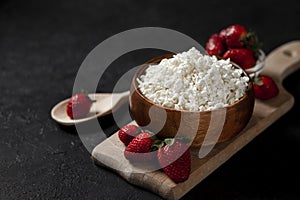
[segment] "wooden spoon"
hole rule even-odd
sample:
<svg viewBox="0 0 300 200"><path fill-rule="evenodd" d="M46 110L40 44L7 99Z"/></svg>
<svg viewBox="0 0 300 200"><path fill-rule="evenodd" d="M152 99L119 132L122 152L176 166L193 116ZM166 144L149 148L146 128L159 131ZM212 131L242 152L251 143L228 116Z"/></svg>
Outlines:
<svg viewBox="0 0 300 200"><path fill-rule="evenodd" d="M92 99L90 100L95 100L91 107L90 112L85 118L76 119L72 119L67 115L66 111L66 107L69 100L70 99L66 99L57 104L52 108L51 113L51 117L57 122L63 125L70 126L79 123L85 122L89 120L109 114L114 110L121 106L122 105L128 102L129 98L129 91L124 91L126 92L118 93L99 93L91 94L87 95Z"/></svg>

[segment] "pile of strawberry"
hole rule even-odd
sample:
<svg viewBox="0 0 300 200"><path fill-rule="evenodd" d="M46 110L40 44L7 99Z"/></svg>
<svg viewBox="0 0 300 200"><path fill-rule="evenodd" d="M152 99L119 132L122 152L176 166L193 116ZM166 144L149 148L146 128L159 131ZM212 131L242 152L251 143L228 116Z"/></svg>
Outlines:
<svg viewBox="0 0 300 200"><path fill-rule="evenodd" d="M244 69L248 69L254 67L258 59L259 55L260 43L257 36L254 32L247 30L244 26L235 24L229 26L222 30L218 33L212 35L208 40L206 44L206 50L209 55L213 55L221 59L229 59ZM259 99L266 100L274 97L278 95L279 91L275 83L271 77L264 75L253 78L253 80L255 97Z"/></svg>
<svg viewBox="0 0 300 200"><path fill-rule="evenodd" d="M209 55L214 55L220 58L226 59L230 58L231 61L237 64L244 69L247 69L252 67L255 65L258 58L260 45L258 38L254 32L247 30L244 26L240 25L231 25L216 34L213 34L208 40L206 44L206 50Z"/></svg>
<svg viewBox="0 0 300 200"><path fill-rule="evenodd" d="M134 125L127 125L122 127L118 132L119 139L124 143L126 147L124 153L124 157L132 163L157 163L157 160L162 169L166 175L176 183L182 182L188 179L191 169L191 161L189 149L188 145L184 141L180 139L169 138L162 140L157 139L154 134L148 131L143 131L138 127Z"/></svg>

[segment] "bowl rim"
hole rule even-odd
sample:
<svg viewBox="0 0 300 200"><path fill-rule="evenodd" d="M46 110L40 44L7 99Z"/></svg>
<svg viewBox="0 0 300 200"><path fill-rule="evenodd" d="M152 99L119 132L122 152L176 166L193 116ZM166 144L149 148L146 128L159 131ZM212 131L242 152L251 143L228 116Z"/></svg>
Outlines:
<svg viewBox="0 0 300 200"><path fill-rule="evenodd" d="M163 106L154 102L146 97L140 90L138 86L137 79L137 78L141 76L148 67L152 64L157 64L163 59L167 58L171 58L176 54L164 54L166 55L159 56L151 59L140 66L134 74L132 81L134 91L136 91L139 96L143 98L143 100L144 100L151 104L166 110L173 112L195 113L210 113L214 111L222 110L234 107L241 102L245 100L251 91L253 91L253 85L250 77L248 73L243 69L236 64L232 62L230 63L234 66L242 70L244 75L248 77L249 79L247 89L243 97L231 104L223 107L211 110L199 111L180 110L173 108ZM156 61L158 62L153 62ZM253 100L254 102L254 97Z"/></svg>
<svg viewBox="0 0 300 200"><path fill-rule="evenodd" d="M264 51L261 49L258 50L259 53L258 57L254 66L250 68L248 68L244 70L246 73L250 75L251 74L256 73L262 70L265 64L266 59L266 55Z"/></svg>

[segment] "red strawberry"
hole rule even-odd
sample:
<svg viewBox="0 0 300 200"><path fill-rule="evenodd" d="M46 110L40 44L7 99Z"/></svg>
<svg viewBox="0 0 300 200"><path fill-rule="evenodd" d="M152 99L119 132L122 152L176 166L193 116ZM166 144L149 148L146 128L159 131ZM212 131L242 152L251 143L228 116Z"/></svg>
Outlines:
<svg viewBox="0 0 300 200"><path fill-rule="evenodd" d="M92 102L90 98L84 94L75 94L75 95L71 97L71 98L68 102L66 110L68 116L72 119L76 119L85 117L89 112L92 104Z"/></svg>
<svg viewBox="0 0 300 200"><path fill-rule="evenodd" d="M143 132L141 133L131 141L125 149L124 154L125 158L132 162L146 162L153 161L154 157L155 159L154 153L150 153L152 150L152 148L151 148L154 141L154 139L150 138L154 135L148 132Z"/></svg>
<svg viewBox="0 0 300 200"><path fill-rule="evenodd" d="M238 48L234 49L231 49L227 50L223 56L224 59L226 59L230 58L230 60L240 66L241 68L245 69L253 67L255 65L256 61L254 57L253 51L249 49L245 48Z"/></svg>
<svg viewBox="0 0 300 200"><path fill-rule="evenodd" d="M169 178L170 178L176 183L182 182L188 179L191 169L191 162L190 153L187 144L184 143L178 140L172 139L165 139L165 141L166 145L158 149L158 159L159 163L163 170Z"/></svg>
<svg viewBox="0 0 300 200"><path fill-rule="evenodd" d="M277 86L271 77L264 75L257 77L254 78L254 91L255 97L259 99L266 100L274 97L278 95L279 91Z"/></svg>
<svg viewBox="0 0 300 200"><path fill-rule="evenodd" d="M219 36L218 34L213 34L209 39L207 43L206 44L206 50L209 55L214 55L218 57L222 56L225 51L225 48L222 40Z"/></svg>
<svg viewBox="0 0 300 200"><path fill-rule="evenodd" d="M127 125L123 127L118 131L118 133L119 139L127 146L140 132L140 130L137 126L133 125Z"/></svg>
<svg viewBox="0 0 300 200"><path fill-rule="evenodd" d="M245 42L244 41L247 36L248 33L245 27L240 25L232 25L225 29L227 30L222 34L225 34L225 40L227 47L232 48L242 47L245 46ZM225 33L226 31L226 35Z"/></svg>

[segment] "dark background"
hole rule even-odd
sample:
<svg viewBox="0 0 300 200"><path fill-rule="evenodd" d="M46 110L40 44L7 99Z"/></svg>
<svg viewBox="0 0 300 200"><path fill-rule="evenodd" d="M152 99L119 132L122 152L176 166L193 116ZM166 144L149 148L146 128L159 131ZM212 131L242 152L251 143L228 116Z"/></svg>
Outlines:
<svg viewBox="0 0 300 200"><path fill-rule="evenodd" d="M193 38L203 45L210 35L229 25L238 23L255 30L258 34L266 53L280 45L289 41L300 39L300 14L298 1L218 1L214 0L200 1L166 1L158 0L146 1L136 0L132 1L114 0L63 0L42 1L36 0L1 0L0 5L0 165L0 199L150 199L161 199L157 195L128 183L117 175L94 165L88 152L84 147L74 129L61 127L50 118L50 110L57 102L70 96L77 70L87 54L98 44L107 38L122 31L133 28L148 26L164 27L179 31ZM186 199L299 199L300 174L298 165L300 140L299 108L300 96L299 71L286 78L284 86L295 96L295 107L290 111L182 198ZM99 87L99 92L110 92L114 81L127 69L144 61L161 52L142 50L120 58L115 64L120 70L113 73L107 73ZM100 120L108 135L117 130L110 115Z"/></svg>

